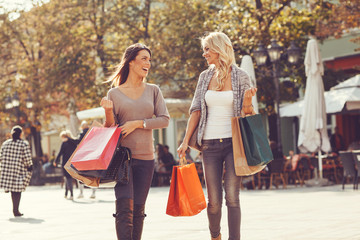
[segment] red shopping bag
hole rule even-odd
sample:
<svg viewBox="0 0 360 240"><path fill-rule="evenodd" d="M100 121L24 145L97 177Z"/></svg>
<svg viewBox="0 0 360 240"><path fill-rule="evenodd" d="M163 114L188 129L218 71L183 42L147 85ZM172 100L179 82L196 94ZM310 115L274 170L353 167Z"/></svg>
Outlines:
<svg viewBox="0 0 360 240"><path fill-rule="evenodd" d="M106 170L108 167L114 154L115 149L119 138L120 137L121 129L117 127L103 128L105 127L92 127L81 142L76 150L73 155L71 160L71 164L79 171L88 170Z"/></svg>
<svg viewBox="0 0 360 240"><path fill-rule="evenodd" d="M181 166L174 166L173 169L170 188L167 206L166 214L173 216L191 216L195 215L199 213L206 208L206 203L205 198L201 184L194 163Z"/></svg>

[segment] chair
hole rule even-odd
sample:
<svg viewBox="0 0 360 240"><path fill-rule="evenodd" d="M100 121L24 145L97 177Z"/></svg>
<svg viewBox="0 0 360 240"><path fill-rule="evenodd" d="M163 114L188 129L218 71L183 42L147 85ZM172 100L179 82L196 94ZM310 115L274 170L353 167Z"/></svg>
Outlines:
<svg viewBox="0 0 360 240"><path fill-rule="evenodd" d="M277 189L278 187L278 180L282 180L281 181L283 185L283 188L286 188L287 186L284 176L284 159L282 158L278 159L274 159L273 161L268 164L270 171L270 185L269 187L271 190L273 181L276 187Z"/></svg>
<svg viewBox="0 0 360 240"><path fill-rule="evenodd" d="M266 166L263 170L254 175L253 176L253 180L255 185L257 185L258 189L261 190L263 185L264 185L266 189L269 189L270 187L270 177L271 175L269 170L269 166Z"/></svg>
<svg viewBox="0 0 360 240"><path fill-rule="evenodd" d="M163 172L154 172L153 182L154 180L153 186L168 186L170 185L171 175L172 177L172 172L170 171L167 171Z"/></svg>
<svg viewBox="0 0 360 240"><path fill-rule="evenodd" d="M250 189L255 190L256 188L256 184L255 179L256 175L252 175L250 176L242 176L240 182L240 187L242 190L246 187L248 189Z"/></svg>
<svg viewBox="0 0 360 240"><path fill-rule="evenodd" d="M342 162L344 173L343 175L342 186L343 191L345 186L344 186L346 182L348 177L352 177L353 179L353 188L354 190L357 189L358 174L358 170L356 170L355 165L353 154L352 152L344 151L339 151L340 159Z"/></svg>
<svg viewBox="0 0 360 240"><path fill-rule="evenodd" d="M357 180L355 181L356 185L355 186L357 190L358 188L358 183L359 179L358 179L360 175L360 150L356 150L352 152L354 161L355 163L355 167L357 171Z"/></svg>
<svg viewBox="0 0 360 240"><path fill-rule="evenodd" d="M287 174L288 174L287 178L287 182L290 180L292 180L296 187L298 183L299 183L301 187L303 186L305 178L306 179L312 178L311 177L311 172L312 164L310 163L310 159L307 157L302 156L298 161L296 164L296 166L295 170L288 171Z"/></svg>
<svg viewBox="0 0 360 240"><path fill-rule="evenodd" d="M309 180L311 177L311 171L313 168L313 166L312 166L309 158L307 157L301 157L301 158L298 163L298 167L297 170L299 173L301 181L301 186L303 185L305 180Z"/></svg>
<svg viewBox="0 0 360 240"><path fill-rule="evenodd" d="M323 164L323 177L333 181L336 183L339 183L337 170L337 166L335 160L336 159L330 158L324 158L323 160L322 158Z"/></svg>
<svg viewBox="0 0 360 240"><path fill-rule="evenodd" d="M314 178L316 176L319 176L319 162L318 158L317 158L313 156L311 157L310 158L310 163L311 165L314 169L312 173L312 177ZM317 171L316 173L314 172ZM317 172L317 175L316 174Z"/></svg>

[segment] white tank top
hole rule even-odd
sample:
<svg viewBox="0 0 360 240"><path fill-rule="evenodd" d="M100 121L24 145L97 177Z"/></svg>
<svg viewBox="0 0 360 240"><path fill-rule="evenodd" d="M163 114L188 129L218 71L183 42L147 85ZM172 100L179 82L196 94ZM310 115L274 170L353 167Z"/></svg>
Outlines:
<svg viewBox="0 0 360 240"><path fill-rule="evenodd" d="M204 140L224 138L228 138L232 137L231 119L234 115L233 108L233 90L227 91L220 91L208 90L205 95L205 100L207 107L207 119L203 138Z"/></svg>

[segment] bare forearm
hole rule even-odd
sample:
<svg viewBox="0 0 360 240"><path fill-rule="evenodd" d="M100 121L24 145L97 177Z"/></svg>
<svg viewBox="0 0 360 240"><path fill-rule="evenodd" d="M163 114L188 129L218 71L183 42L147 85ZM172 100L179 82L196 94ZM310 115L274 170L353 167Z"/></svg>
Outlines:
<svg viewBox="0 0 360 240"><path fill-rule="evenodd" d="M146 129L159 129L168 127L170 119L168 116L164 115L154 118L150 119L146 119Z"/></svg>
<svg viewBox="0 0 360 240"><path fill-rule="evenodd" d="M244 103L242 109L245 114L245 115L254 114L254 109L252 104L246 105Z"/></svg>
<svg viewBox="0 0 360 240"><path fill-rule="evenodd" d="M183 140L183 143L188 144L189 141L193 133L198 125L200 118L200 111L196 111L192 113L191 112L190 118L189 118L186 130L186 133Z"/></svg>
<svg viewBox="0 0 360 240"><path fill-rule="evenodd" d="M112 110L106 110L105 113L105 120L104 127L109 127L114 125L115 123L114 115Z"/></svg>

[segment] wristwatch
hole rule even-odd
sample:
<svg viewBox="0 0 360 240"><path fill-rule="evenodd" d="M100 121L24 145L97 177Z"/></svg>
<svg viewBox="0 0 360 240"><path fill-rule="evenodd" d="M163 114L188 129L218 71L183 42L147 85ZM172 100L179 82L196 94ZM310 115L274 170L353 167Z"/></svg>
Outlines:
<svg viewBox="0 0 360 240"><path fill-rule="evenodd" d="M143 127L145 130L146 126L146 122L147 121L143 120Z"/></svg>

